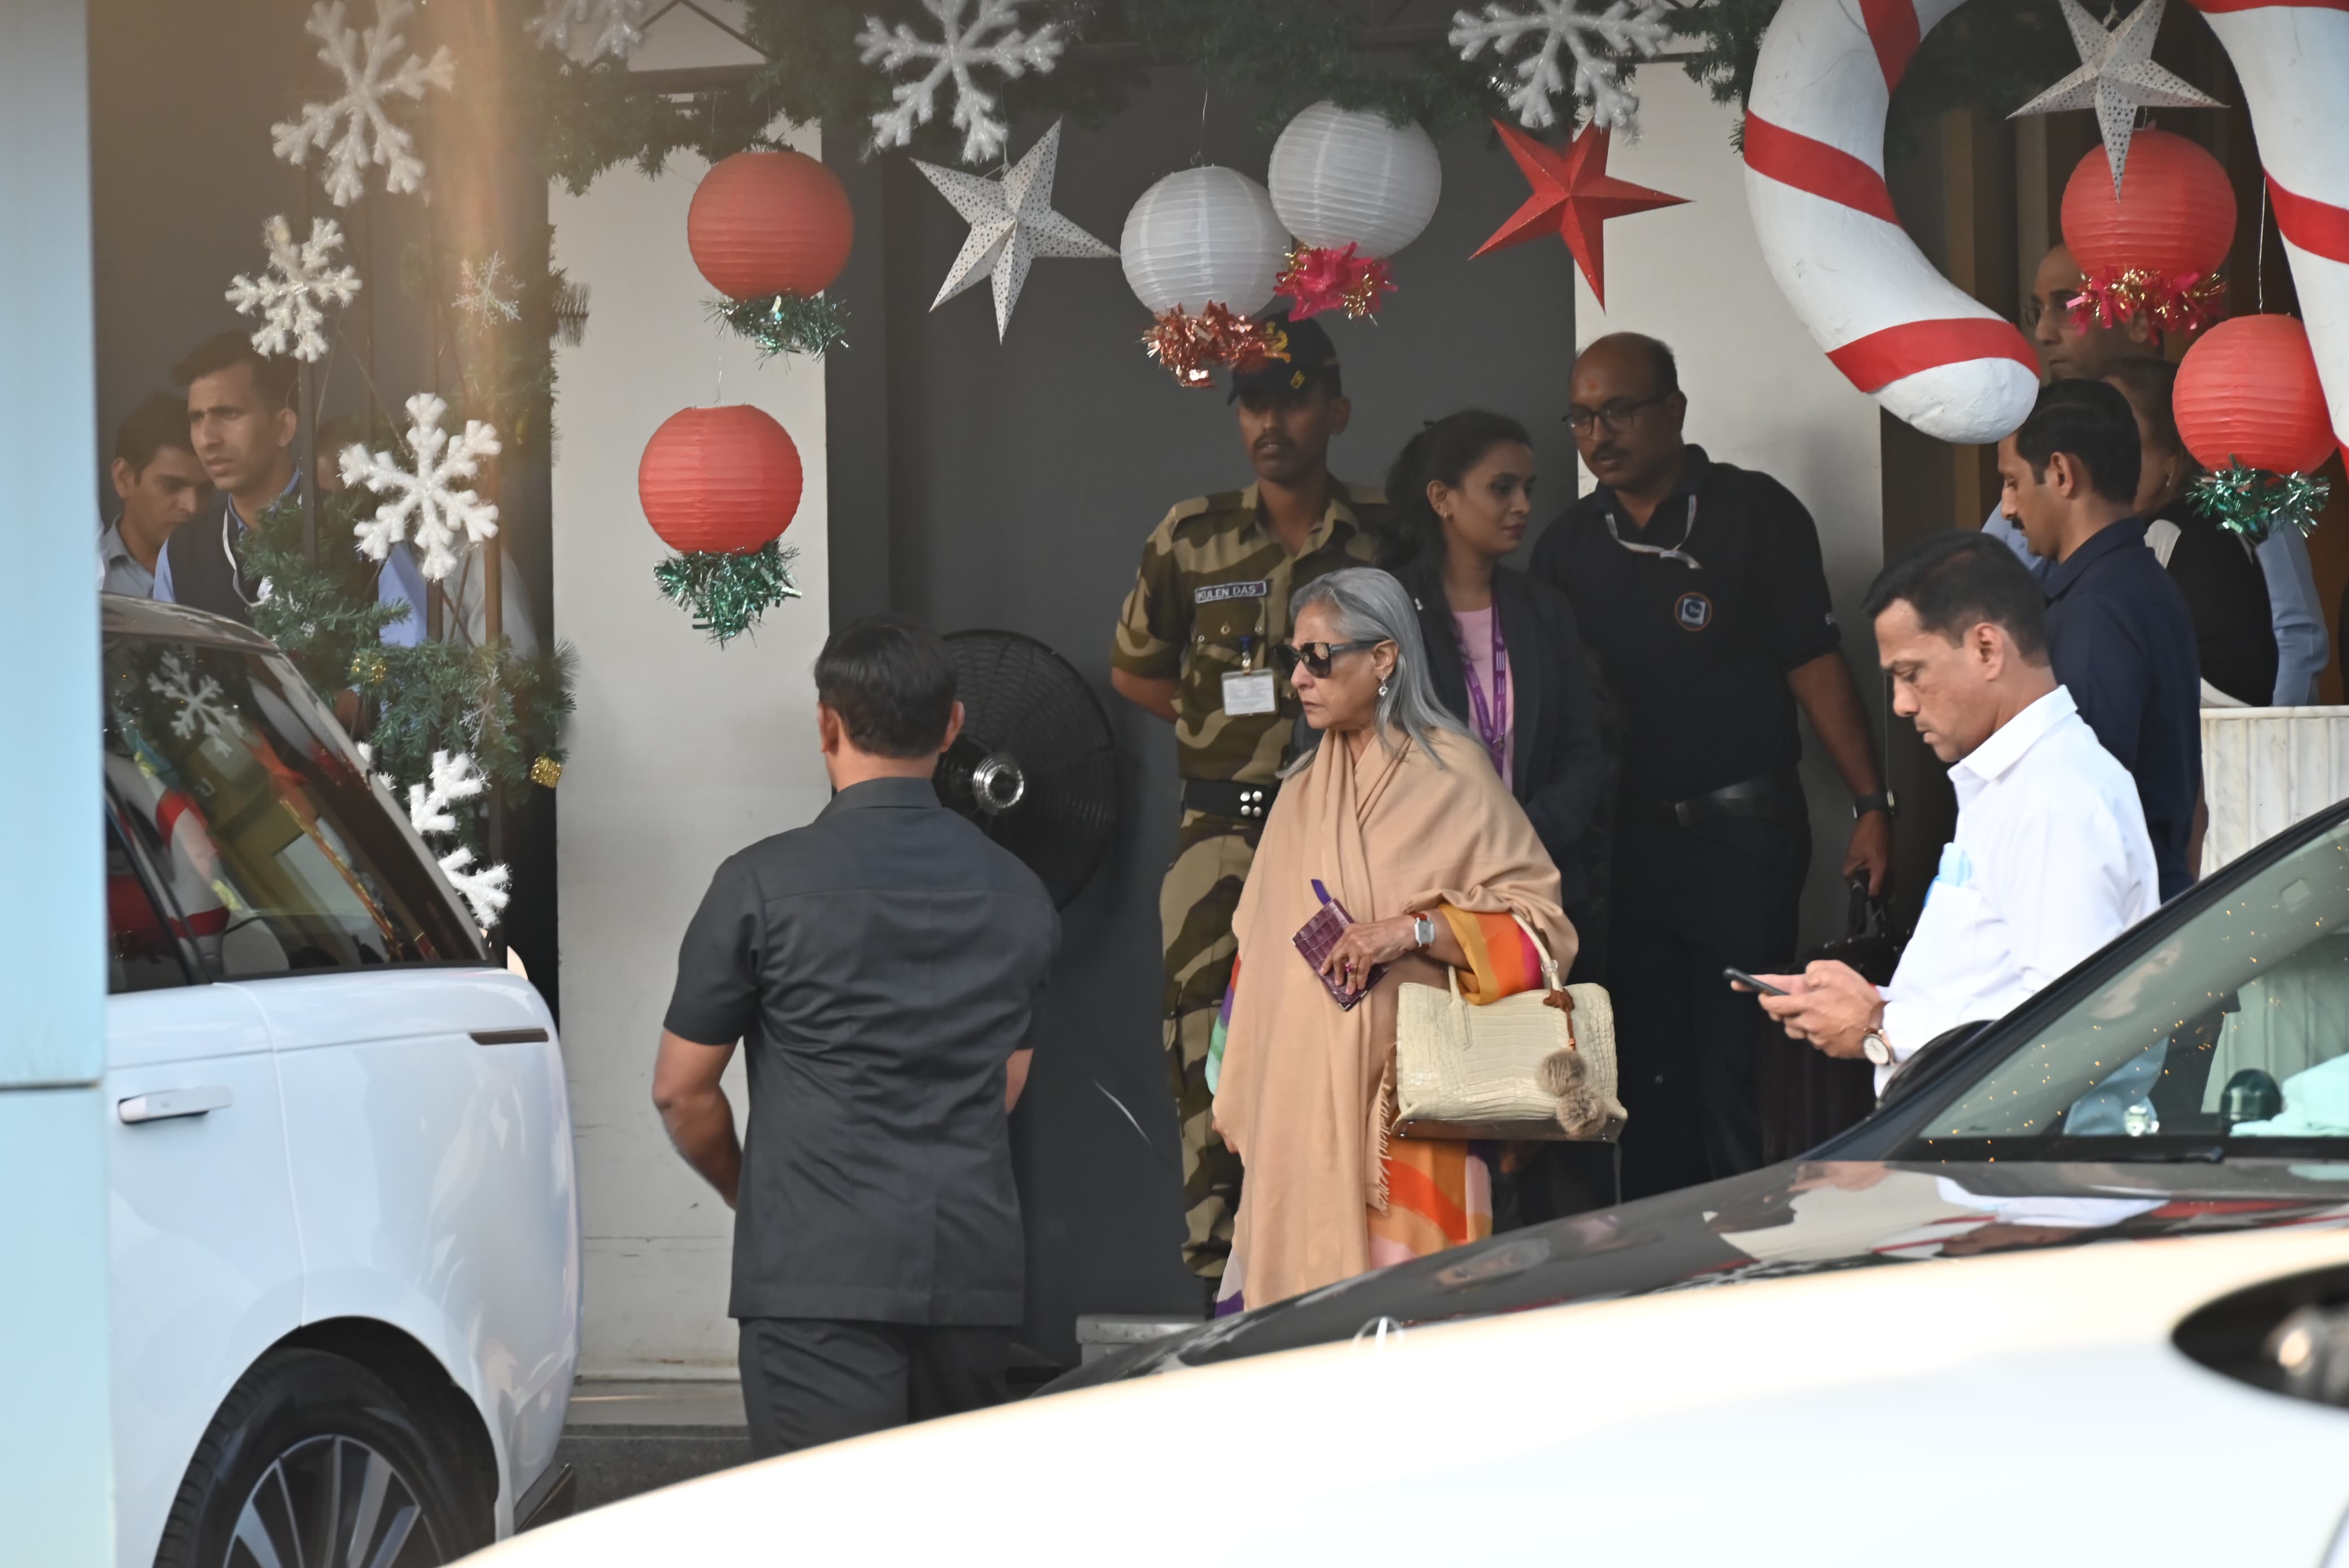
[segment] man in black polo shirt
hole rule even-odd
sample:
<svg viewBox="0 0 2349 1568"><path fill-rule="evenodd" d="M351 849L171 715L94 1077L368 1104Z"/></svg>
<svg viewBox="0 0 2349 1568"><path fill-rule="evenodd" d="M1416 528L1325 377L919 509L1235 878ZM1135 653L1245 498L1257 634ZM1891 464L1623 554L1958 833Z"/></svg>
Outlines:
<svg viewBox="0 0 2349 1568"><path fill-rule="evenodd" d="M2192 883L2188 851L2201 779L2199 660L2191 615L2183 595L2146 543L2146 523L2133 512L2141 455L2137 420L2124 394L2103 381L2056 380L2042 389L2031 417L1999 446L2003 512L2021 528L2034 554L2050 562L2041 582L2048 599L2047 634L2054 672L2101 743L2136 779L2166 902Z"/></svg>
<svg viewBox="0 0 2349 1568"><path fill-rule="evenodd" d="M1687 405L1670 349L1651 338L1622 333L1594 341L1575 363L1569 418L1583 462L1599 482L1545 532L1533 555L1532 574L1566 593L1624 714L1621 796L1612 880L1611 986L1619 1022L1625 1192L1635 1197L1749 1171L1762 1162L1752 1063L1758 1036L1753 1009L1722 979L1723 969L1792 960L1811 841L1799 778L1798 702L1854 797L1856 822L1843 868L1880 891L1891 860L1890 810L1856 686L1841 654L1815 527L1800 501L1771 477L1714 461L1682 437Z"/></svg>
<svg viewBox="0 0 2349 1568"><path fill-rule="evenodd" d="M1005 1119L1026 1075L1030 1024L1060 936L1057 912L1034 873L936 799L930 775L963 724L951 664L937 636L892 617L874 617L834 632L815 665L821 743L835 797L810 825L756 842L721 865L686 935L655 1070L654 1098L678 1152L738 1211L730 1311L740 1323L740 1362L752 1448L761 1458L999 1401L1010 1337L1023 1313L1024 1245ZM740 1141L719 1078L739 1039L747 1047L749 1133Z"/></svg>

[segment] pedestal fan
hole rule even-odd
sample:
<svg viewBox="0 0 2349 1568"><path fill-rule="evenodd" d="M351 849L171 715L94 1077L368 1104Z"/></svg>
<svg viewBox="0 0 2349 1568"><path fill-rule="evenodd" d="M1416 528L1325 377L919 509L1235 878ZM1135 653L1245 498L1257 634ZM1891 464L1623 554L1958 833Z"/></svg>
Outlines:
<svg viewBox="0 0 2349 1568"><path fill-rule="evenodd" d="M1096 696L1071 665L1042 643L1017 633L970 629L946 637L966 722L956 744L942 756L933 779L941 802L974 822L1032 869L1061 909L1074 901L1107 853L1117 826L1116 768L1112 727Z"/></svg>

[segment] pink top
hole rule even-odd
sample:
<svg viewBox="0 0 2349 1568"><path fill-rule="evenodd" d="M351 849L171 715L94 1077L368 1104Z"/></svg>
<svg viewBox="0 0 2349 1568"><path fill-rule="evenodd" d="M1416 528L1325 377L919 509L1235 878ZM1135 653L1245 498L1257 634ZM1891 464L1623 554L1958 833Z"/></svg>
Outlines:
<svg viewBox="0 0 2349 1568"><path fill-rule="evenodd" d="M1454 614L1468 670L1489 705L1495 692L1495 673L1493 661L1493 607ZM1516 682L1510 682L1501 717L1504 733L1509 739L1503 751L1500 775L1505 786L1513 788L1514 714L1516 699ZM1474 718L1469 721L1474 732Z"/></svg>

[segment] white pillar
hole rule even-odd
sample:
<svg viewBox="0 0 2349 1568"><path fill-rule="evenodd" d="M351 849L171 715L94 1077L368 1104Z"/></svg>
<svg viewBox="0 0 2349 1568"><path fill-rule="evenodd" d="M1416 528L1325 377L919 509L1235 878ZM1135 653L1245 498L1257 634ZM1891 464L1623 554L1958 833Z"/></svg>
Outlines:
<svg viewBox="0 0 2349 1568"><path fill-rule="evenodd" d="M104 980L98 661L92 500L97 482L87 42L84 0L10 0L0 7L0 471L8 474L7 568L0 573L0 730L9 740L0 776L0 860L11 895L0 903L0 1563L95 1568L113 1562L111 1424L108 1352L108 1244L102 1100Z"/></svg>

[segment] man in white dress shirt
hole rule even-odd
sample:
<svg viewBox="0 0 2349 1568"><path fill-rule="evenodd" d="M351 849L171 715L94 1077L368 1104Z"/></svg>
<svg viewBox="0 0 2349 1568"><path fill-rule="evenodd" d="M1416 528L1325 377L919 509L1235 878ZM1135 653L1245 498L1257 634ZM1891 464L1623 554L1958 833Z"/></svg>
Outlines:
<svg viewBox="0 0 2349 1568"><path fill-rule="evenodd" d="M1802 975L1759 976L1788 994L1759 1000L1789 1034L1830 1056L1874 1062L1879 1093L1898 1065L1951 1028L2002 1016L2158 905L2158 873L2135 782L2097 740L2052 673L2045 635L2045 603L2037 583L2003 544L1978 533L1939 535L1887 566L1868 594L1881 665L1893 681L1895 712L1909 719L1949 769L1961 810L1919 923L1889 985L1881 991L1841 962L1814 962Z"/></svg>

